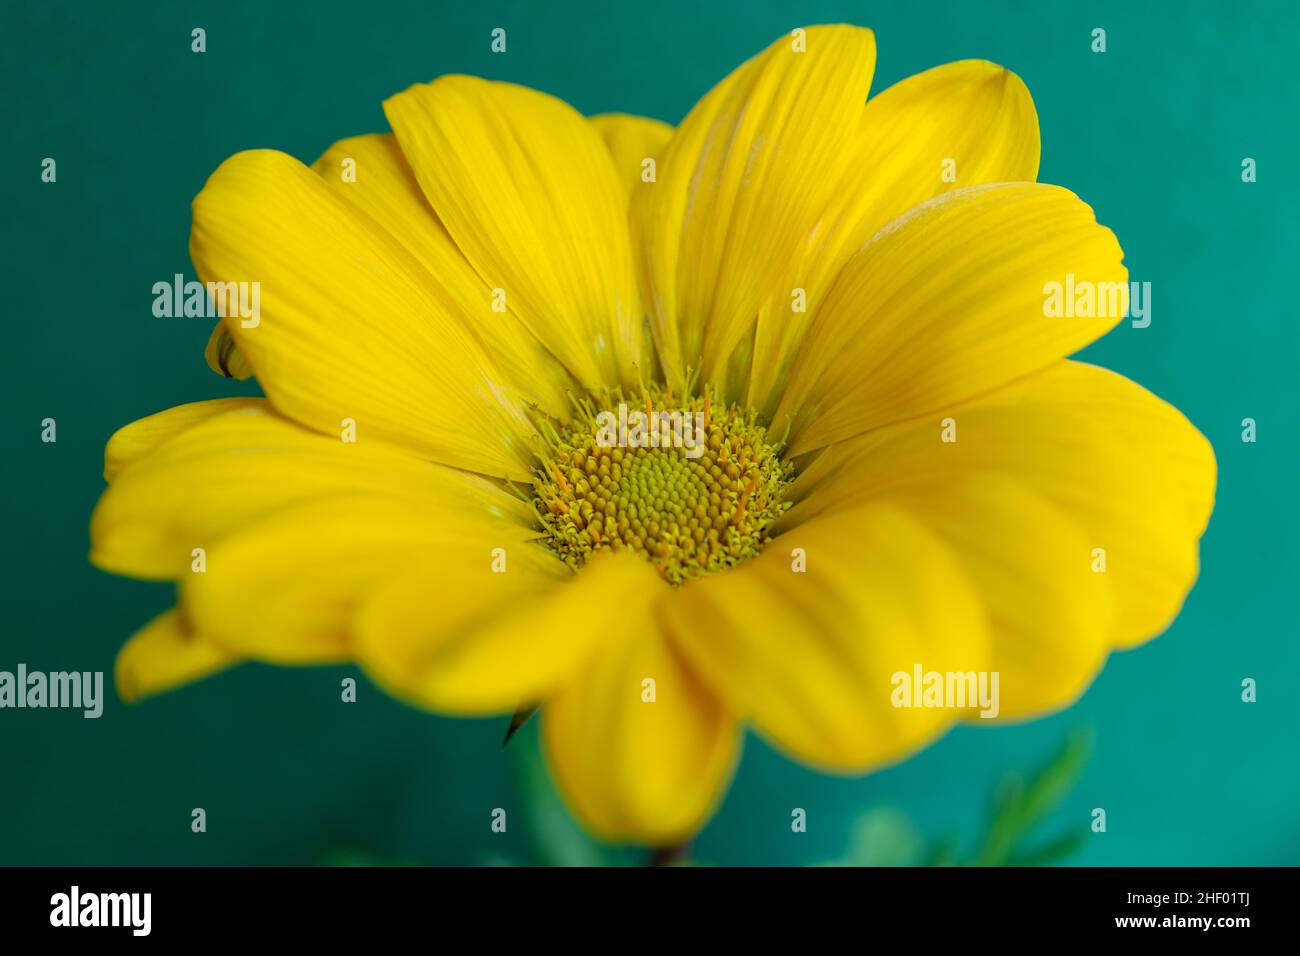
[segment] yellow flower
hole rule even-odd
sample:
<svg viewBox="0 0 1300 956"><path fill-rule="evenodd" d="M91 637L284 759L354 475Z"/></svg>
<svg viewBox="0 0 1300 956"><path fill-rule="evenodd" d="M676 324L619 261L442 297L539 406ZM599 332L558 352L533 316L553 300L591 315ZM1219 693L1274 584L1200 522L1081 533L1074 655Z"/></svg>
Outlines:
<svg viewBox="0 0 1300 956"><path fill-rule="evenodd" d="M548 761L572 809L599 836L660 844L683 840L701 825L726 789L746 723L789 755L822 769L859 773L902 759L978 709L895 706L895 674L931 671L1000 674L999 722L1044 714L1074 702L1114 649L1138 645L1170 624L1198 573L1198 543L1212 507L1216 465L1209 444L1178 411L1120 375L1065 359L1119 322L1115 308L1053 318L1044 297L1051 283L1128 283L1118 241L1069 190L1035 183L1040 149L1036 110L1019 77L985 61L960 61L912 77L867 100L876 52L870 30L828 25L782 38L708 92L678 128L627 115L584 118L559 100L527 88L458 75L411 87L383 104L394 132L339 141L310 168L277 151L245 151L222 164L195 201L190 253L205 282L260 282L260 320L228 316L213 334L208 361L227 375L255 375L267 398L228 398L176 407L122 428L106 448L107 488L92 521L92 560L113 573L178 582L178 604L128 640L117 661L125 699L168 689L247 658L290 665L353 661L396 697L454 715L507 713L539 702ZM607 447L597 432L618 407L706 419L706 447Z"/></svg>

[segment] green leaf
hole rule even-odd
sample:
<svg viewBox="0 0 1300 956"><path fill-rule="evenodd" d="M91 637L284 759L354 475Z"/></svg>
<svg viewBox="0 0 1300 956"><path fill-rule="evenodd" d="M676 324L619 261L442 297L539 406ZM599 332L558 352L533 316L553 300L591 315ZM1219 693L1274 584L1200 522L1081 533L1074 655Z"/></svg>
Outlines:
<svg viewBox="0 0 1300 956"><path fill-rule="evenodd" d="M1003 865L1020 833L1019 825L1024 801L1024 784L1019 776L1011 776L1006 779L999 789L994 811L982 846L974 860L975 866L996 866Z"/></svg>
<svg viewBox="0 0 1300 956"><path fill-rule="evenodd" d="M1090 731L1080 730L1068 735L1064 744L1048 763L1025 782L1019 775L1009 776L1000 789L985 839L973 862L979 866L1008 865L1021 856L1017 849L1026 836L1050 814L1076 785L1091 754L1092 738ZM1052 841L1043 849L1065 850L1072 838L1067 835Z"/></svg>
<svg viewBox="0 0 1300 956"><path fill-rule="evenodd" d="M935 841L924 858L921 865L929 867L961 866L960 843L956 837L948 836Z"/></svg>
<svg viewBox="0 0 1300 956"><path fill-rule="evenodd" d="M1008 866L1041 866L1057 863L1076 853L1087 840L1087 832L1082 827L1066 833L1042 845L1029 850L1019 851L1006 862Z"/></svg>
<svg viewBox="0 0 1300 956"><path fill-rule="evenodd" d="M1026 788L1020 808L1019 830L1022 835L1027 833L1042 821L1069 793L1076 785L1091 755L1092 745L1092 734L1085 729L1070 734L1062 748L1051 762L1039 772Z"/></svg>

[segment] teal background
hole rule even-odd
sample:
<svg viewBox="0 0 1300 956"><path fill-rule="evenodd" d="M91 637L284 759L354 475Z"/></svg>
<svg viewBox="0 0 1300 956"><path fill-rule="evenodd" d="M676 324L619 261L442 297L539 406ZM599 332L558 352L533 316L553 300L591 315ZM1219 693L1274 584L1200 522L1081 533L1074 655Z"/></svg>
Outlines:
<svg viewBox="0 0 1300 956"><path fill-rule="evenodd" d="M1095 759L1046 829L1086 827L1093 806L1108 810L1108 833L1090 836L1072 862L1087 864L1300 864L1297 589L1297 209L1299 6L1281 3L609 3L61 3L6 0L0 18L5 305L2 415L4 536L2 668L105 670L128 633L170 603L170 587L109 577L86 563L88 517L101 489L102 445L117 426L178 403L248 390L209 373L202 359L207 320L153 318L151 284L192 269L187 253L190 200L222 159L245 147L279 147L309 162L337 138L387 128L379 104L390 93L449 71L508 79L558 94L586 113L622 110L678 122L699 95L739 62L798 24L846 20L875 28L880 53L874 90L925 68L964 57L992 58L1021 74L1034 95L1042 126L1042 179L1073 188L1121 238L1133 279L1153 283L1153 325L1144 331L1122 326L1085 355L1133 377L1182 409L1215 444L1220 468L1218 504L1203 544L1203 575L1171 631L1146 647L1114 657L1081 703L1050 719L1010 728L960 728L910 762L863 779L836 779L802 769L752 738L724 806L696 843L702 859L727 864L803 864L839 856L862 809L900 807L928 834L973 838L998 780L1045 759L1071 727L1094 728ZM433 863L472 864L525 853L520 828L492 835L490 808L520 808L498 721L451 721L404 708L361 679L358 704L339 703L341 669L281 670L251 666L130 708L111 695L99 721L68 711L0 711L0 864L313 863L339 848ZM489 31L508 29L509 53L489 53ZM790 807L808 809L808 833L791 833ZM40 421L58 419L58 444L40 443ZM1258 419L1258 444L1240 442L1240 420ZM40 183L40 161L57 158L58 184ZM190 833L190 809L207 809L208 833ZM207 29L208 53L190 53L192 27ZM1107 29L1108 53L1090 53L1090 30ZM1259 702L1240 702L1242 678L1258 680ZM1240 161L1257 159L1258 183L1241 183Z"/></svg>

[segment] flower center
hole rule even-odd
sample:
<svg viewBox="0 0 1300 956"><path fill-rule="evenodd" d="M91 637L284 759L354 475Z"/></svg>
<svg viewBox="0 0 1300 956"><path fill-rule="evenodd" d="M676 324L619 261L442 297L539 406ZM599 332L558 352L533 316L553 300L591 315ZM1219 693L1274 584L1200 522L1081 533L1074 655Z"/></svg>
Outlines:
<svg viewBox="0 0 1300 956"><path fill-rule="evenodd" d="M793 478L793 466L779 457L780 443L772 442L753 414L737 407L714 405L708 396L675 403L655 389L630 402L615 393L599 404L583 401L570 424L551 434L552 457L534 485L535 503L549 549L576 570L598 549L629 550L644 555L670 584L677 585L693 577L730 568L756 555L766 543L772 523L792 505L783 498Z"/></svg>

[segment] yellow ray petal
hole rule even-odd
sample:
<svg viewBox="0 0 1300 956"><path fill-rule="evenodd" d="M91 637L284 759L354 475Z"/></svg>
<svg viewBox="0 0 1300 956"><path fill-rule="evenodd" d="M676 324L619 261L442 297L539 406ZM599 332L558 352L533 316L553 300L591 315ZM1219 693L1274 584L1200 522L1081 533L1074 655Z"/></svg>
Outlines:
<svg viewBox="0 0 1300 956"><path fill-rule="evenodd" d="M242 658L196 633L182 614L175 608L158 616L128 639L117 655L115 673L119 696L128 703L199 680L239 663Z"/></svg>
<svg viewBox="0 0 1300 956"><path fill-rule="evenodd" d="M197 424L224 413L242 408L253 407L265 404L265 399L250 397L237 397L190 403L172 408L136 421L120 429L112 435L105 449L104 478L111 482L124 467L145 457L165 442Z"/></svg>
<svg viewBox="0 0 1300 956"><path fill-rule="evenodd" d="M629 114L611 113L591 116L590 121L600 135L610 153L618 179L623 188L628 201L640 189L653 186L657 179L657 167L673 134L673 126L658 120ZM646 160L654 160L654 179L647 181L649 169L645 164Z"/></svg>
<svg viewBox="0 0 1300 956"><path fill-rule="evenodd" d="M600 134L610 153L628 204L643 190L653 189L658 179L658 165L662 160L673 132L672 126L653 119L628 114L612 113L590 117L590 121ZM647 379L662 380L662 368L659 363L652 330L647 322L642 331L642 369ZM629 211L628 224L634 257L646 240L638 231L640 223L633 220ZM645 276L638 270L637 276L641 303L652 302L653 291L646 283ZM644 166L646 159L654 160L654 167Z"/></svg>
<svg viewBox="0 0 1300 956"><path fill-rule="evenodd" d="M952 487L974 475L993 474L1020 484L1047 502L1081 529L1087 552L1080 561L1092 571L1095 548L1105 549L1105 572L1096 575L1112 593L1116 613L1111 645L1129 647L1163 631L1176 615L1198 572L1198 542L1213 506L1216 468L1211 445L1176 409L1120 375L1081 363L1061 362L1019 382L945 412L955 425L956 442L941 442L943 427L937 415L879 430L825 450L802 472L792 492L799 502L780 522L787 527L870 500L930 493L935 504Z"/></svg>
<svg viewBox="0 0 1300 956"><path fill-rule="evenodd" d="M181 606L200 631L215 641L255 659L290 664L351 659L356 612L377 588L433 554L490 555L492 547L518 548L531 534L524 528L449 506L450 502L373 496L355 497L340 496L312 501L277 513L221 539L208 553L205 573L189 574L180 581ZM443 606L454 613L459 599L476 600L473 594L443 593Z"/></svg>
<svg viewBox="0 0 1300 956"><path fill-rule="evenodd" d="M242 381L253 377L255 373L245 356L240 351L233 337L220 320L211 334L205 350L205 360L211 369L224 377L231 378Z"/></svg>
<svg viewBox="0 0 1300 956"><path fill-rule="evenodd" d="M987 670L990 648L983 609L978 595L948 549L919 521L897 507L877 503L803 524L769 543L762 554L731 572L690 581L661 604L678 650L727 703L773 741L802 761L831 770L862 771L898 760L928 742L970 711L893 706L894 674L911 674L918 663L925 671L962 672Z"/></svg>
<svg viewBox="0 0 1300 956"><path fill-rule="evenodd" d="M1028 90L1016 74L981 59L947 64L910 77L871 98L864 107L850 162L830 192L818 226L792 264L796 271L785 286L804 290L807 310L795 311L787 299L760 313L748 399L751 407L768 414L773 410L813 311L848 258L890 221L947 190L972 185L1035 180L1038 170L1040 143L1037 116Z"/></svg>
<svg viewBox="0 0 1300 956"><path fill-rule="evenodd" d="M116 475L97 506L91 521L92 561L105 570L145 578L170 579L191 574L194 548L211 549L228 535L279 510L309 499L364 492L413 502L439 502L449 509L510 519L523 531L529 516L524 503L474 477L426 462L374 440L348 443L311 432L277 415L264 403L217 415L180 433Z"/></svg>
<svg viewBox="0 0 1300 956"><path fill-rule="evenodd" d="M490 288L503 290L506 304L586 387L639 385L643 317L637 294L625 216L624 194L608 153L594 127L568 105L543 93L510 84L454 75L408 89L384 102L385 112L422 189L451 236Z"/></svg>
<svg viewBox="0 0 1300 956"><path fill-rule="evenodd" d="M1112 232L1096 223L1092 210L1066 189L1036 183L974 186L947 193L894 221L848 262L816 312L775 417L776 427L794 421L790 451L795 456L889 423L940 410L1042 368L1097 339L1119 321L1127 304L1127 271L1121 263L1122 252ZM1050 315L1052 283L1079 293L1068 297L1069 313ZM1084 288L1094 291L1090 314L1082 314Z"/></svg>
<svg viewBox="0 0 1300 956"><path fill-rule="evenodd" d="M663 585L650 564L634 555L596 555L576 576L557 559L530 544L493 554L488 550L460 549L433 556L390 581L365 602L357 620L354 650L359 663L394 695L435 711L476 714L509 711L543 700L610 639L609 628L591 619L591 608L616 602L622 615L642 614Z"/></svg>
<svg viewBox="0 0 1300 956"><path fill-rule="evenodd" d="M359 433L401 444L432 460L489 474L528 479L530 427L514 394L477 342L428 285L427 271L404 246L306 167L284 154L263 150L236 154L215 172L195 201L190 253L204 281L260 282L260 319L225 318L223 324L253 368L270 401L283 413L326 434L337 435L344 419L355 420Z"/></svg>
<svg viewBox="0 0 1300 956"><path fill-rule="evenodd" d="M980 595L989 623L991 649L987 668L999 674L999 700L994 714L972 720L980 725L993 718L1018 719L1039 715L1071 705L1091 683L1109 653L1115 622L1114 595L1104 575L1093 572L1090 539L1073 518L1012 478L989 474L977 474L957 480L923 482L890 498L904 504L949 546Z"/></svg>
<svg viewBox="0 0 1300 956"><path fill-rule="evenodd" d="M476 337L515 390L556 418L566 418L571 411L569 397L576 384L561 364L511 311L493 312L491 290L457 247L429 205L392 134L377 134L347 139L333 145L312 166L327 184L352 201L391 233L427 267L429 288L434 289L450 314Z"/></svg>
<svg viewBox="0 0 1300 956"><path fill-rule="evenodd" d="M714 695L692 673L660 633L641 602L628 593L609 594L602 603L621 609L617 629L606 629L604 645L542 709L542 730L548 761L563 796L585 826L603 839L669 846L687 840L704 823L725 790L739 751L739 726ZM631 600L635 614L623 614ZM668 589L660 580L657 591Z"/></svg>
<svg viewBox="0 0 1300 956"><path fill-rule="evenodd" d="M728 398L737 398L752 354L752 334L759 309L776 297L790 302L791 289L782 286L791 259L804 247L834 184L844 171L874 70L875 42L870 30L844 26L816 26L782 38L732 73L699 102L678 128L659 167L657 184L635 196L632 210L638 231L647 237L642 268L654 295L651 314L662 360L675 390L683 388L687 368L702 370L701 382L725 385L730 370L737 387L726 390Z"/></svg>

